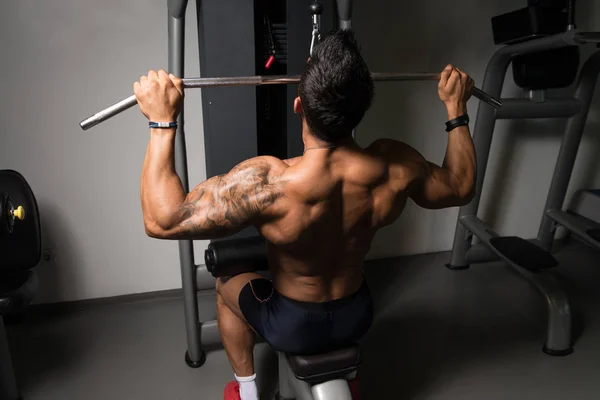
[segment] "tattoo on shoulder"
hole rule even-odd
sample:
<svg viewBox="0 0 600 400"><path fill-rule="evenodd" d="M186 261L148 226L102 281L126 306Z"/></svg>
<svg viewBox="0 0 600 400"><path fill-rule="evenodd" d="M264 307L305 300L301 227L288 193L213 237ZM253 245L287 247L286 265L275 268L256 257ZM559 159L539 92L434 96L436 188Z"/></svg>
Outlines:
<svg viewBox="0 0 600 400"><path fill-rule="evenodd" d="M237 165L228 174L216 176L199 185L188 195L187 202L180 207L180 222L189 230L200 232L209 230L216 234L225 234L234 229L251 223L264 211L284 195L283 188L287 182L279 176L273 176L268 162L264 160L248 160Z"/></svg>

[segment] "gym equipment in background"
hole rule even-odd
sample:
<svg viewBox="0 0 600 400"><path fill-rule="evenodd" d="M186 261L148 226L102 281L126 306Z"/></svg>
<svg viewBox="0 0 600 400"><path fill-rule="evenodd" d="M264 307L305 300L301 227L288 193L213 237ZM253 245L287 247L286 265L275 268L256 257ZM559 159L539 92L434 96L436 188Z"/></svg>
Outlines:
<svg viewBox="0 0 600 400"><path fill-rule="evenodd" d="M0 400L16 400L20 398L14 373L4 325L3 316L22 311L31 301L37 291L38 283L37 275L33 269L40 261L42 251L40 222L36 199L30 187L23 176L16 171L8 170L0 170Z"/></svg>
<svg viewBox="0 0 600 400"><path fill-rule="evenodd" d="M524 8L493 17L491 18L493 36L495 44L514 44L563 32L567 29L574 29L574 12L575 0L528 0L528 5Z"/></svg>
<svg viewBox="0 0 600 400"><path fill-rule="evenodd" d="M554 231L557 226L561 226L566 229L582 242L596 249L600 249L600 189L591 190L587 189L583 189L576 192L565 212L559 208L546 210L546 216L555 223L553 224L545 224L544 229L540 232L549 237L554 237Z"/></svg>
<svg viewBox="0 0 600 400"><path fill-rule="evenodd" d="M567 295L550 270L558 263L550 253L554 236L555 223L569 227L582 233L586 228L572 221L565 212L561 211L575 159L585 125L595 86L600 70L600 52L595 52L585 62L579 74L574 93L570 96L546 98L545 89L529 91L525 98L502 99L503 107L495 112L487 107L479 107L473 134L473 139L477 156L477 168L476 195L470 204L460 208L451 257L448 267L452 269L466 269L470 264L502 260L532 283L542 295L547 305L548 317L547 333L543 350L547 354L558 356L569 354L573 351L571 333L571 310ZM564 118L568 121L548 195L544 213L537 239L527 240L516 237L500 237L477 216L496 119ZM572 24L564 24L560 33L523 41L503 47L494 54L488 64L484 78L482 89L493 96L500 96L508 66L516 57L600 42L600 34L593 32L583 33L574 29ZM479 237L480 243L472 244L473 236Z"/></svg>
<svg viewBox="0 0 600 400"><path fill-rule="evenodd" d="M514 44L563 32L567 29L575 29L575 0L528 0L528 6L522 9L491 18L495 44ZM516 55L512 58L513 79L519 87L533 91L544 91L548 89L569 87L575 80L577 75L580 59L579 46L573 45L528 52Z"/></svg>
<svg viewBox="0 0 600 400"><path fill-rule="evenodd" d="M21 206L15 207L12 202L10 198L7 194L0 193L0 234L9 234L13 232L15 223L18 220L24 220L24 208Z"/></svg>

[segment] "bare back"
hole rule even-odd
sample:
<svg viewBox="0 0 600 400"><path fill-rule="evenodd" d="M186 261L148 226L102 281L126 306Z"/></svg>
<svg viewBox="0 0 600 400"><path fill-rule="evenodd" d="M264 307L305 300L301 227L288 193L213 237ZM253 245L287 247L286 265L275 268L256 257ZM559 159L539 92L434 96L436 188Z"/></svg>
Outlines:
<svg viewBox="0 0 600 400"><path fill-rule="evenodd" d="M276 206L280 217L259 226L261 233L272 244L269 249L270 265L275 286L280 293L296 300L318 302L341 298L358 290L362 282L363 260L370 248L374 235L378 229L394 221L401 213L408 197L408 189L419 173L406 167L404 179L391 181L390 176L397 175L398 165L393 172L389 162L376 145L364 150L354 144L335 149L317 149L307 152L305 156L287 161L281 173L281 179L286 182L282 189L285 193Z"/></svg>
<svg viewBox="0 0 600 400"><path fill-rule="evenodd" d="M468 129L459 127L450 134L448 151L442 167L429 162L413 148L403 143L389 139L379 139L363 150L354 142L335 148L314 148L301 157L286 161L266 156L252 158L237 165L227 174L215 176L203 182L188 194L184 195L178 176L173 172L168 179L157 180L172 188L159 196L142 195L146 232L153 237L176 239L211 239L231 235L251 225L255 226L270 243L269 256L275 288L283 295L300 301L322 302L343 297L358 290L362 282L363 260L378 229L393 222L401 213L409 196L420 207L435 209L467 204L474 194L475 161L474 152ZM146 185L143 178L142 193L150 192L147 187L156 189L157 185ZM157 136L158 148L163 139ZM176 209L169 208L171 204L178 204ZM162 202L152 202L158 197Z"/></svg>

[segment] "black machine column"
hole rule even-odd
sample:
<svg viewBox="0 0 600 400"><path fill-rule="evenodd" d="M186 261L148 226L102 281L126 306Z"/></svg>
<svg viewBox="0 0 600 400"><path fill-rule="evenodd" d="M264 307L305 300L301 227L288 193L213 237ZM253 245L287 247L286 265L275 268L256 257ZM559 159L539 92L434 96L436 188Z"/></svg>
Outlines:
<svg viewBox="0 0 600 400"><path fill-rule="evenodd" d="M255 66L255 31L254 2L243 0L206 0L197 2L198 35L201 77L256 75ZM256 92L255 87L206 88L202 90L202 104L207 177L225 173L239 162L257 155L257 137Z"/></svg>
<svg viewBox="0 0 600 400"><path fill-rule="evenodd" d="M308 58L312 26L311 22L310 3L291 0L280 2L233 0L206 0L198 4L199 45L201 73L202 77L300 74ZM235 87L203 89L202 94L207 173L208 177L224 173L243 160L260 155L271 155L283 158L297 156L302 152L301 127L299 117L293 113L293 102L297 94L297 84L277 87ZM323 6L321 24L324 34L334 28L337 18L333 0L320 1ZM272 54L273 62L267 68L267 62Z"/></svg>

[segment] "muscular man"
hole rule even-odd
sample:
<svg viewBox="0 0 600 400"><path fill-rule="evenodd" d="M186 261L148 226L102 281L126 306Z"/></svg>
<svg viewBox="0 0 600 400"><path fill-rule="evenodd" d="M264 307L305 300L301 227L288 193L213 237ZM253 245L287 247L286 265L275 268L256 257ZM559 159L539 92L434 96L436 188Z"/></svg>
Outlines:
<svg viewBox="0 0 600 400"><path fill-rule="evenodd" d="M218 323L223 343L237 380L226 388L226 399L257 399L253 361L254 331L278 350L294 353L322 352L355 343L369 330L373 314L371 298L363 277L363 260L377 231L398 219L409 198L422 207L432 209L464 205L473 197L476 165L474 149L468 126L462 124L449 132L446 155L441 166L428 161L415 149L404 143L388 139L378 139L364 150L352 138L352 132L371 105L374 89L369 70L350 31L330 34L317 46L302 75L294 110L302 117L303 156L288 160L265 156L257 157L242 162L225 175L216 176L200 184L190 193L185 193L174 168L174 149L175 129L152 129L142 172L141 197L146 233L152 237L164 239L210 239L230 235L249 226L255 226L269 243L269 257L272 282L254 273L246 273L216 282ZM151 71L133 86L141 111L151 122L175 122L184 96L181 80L163 71ZM449 121L465 114L473 82L465 73L450 65L442 71L438 87L439 97L446 105Z"/></svg>

